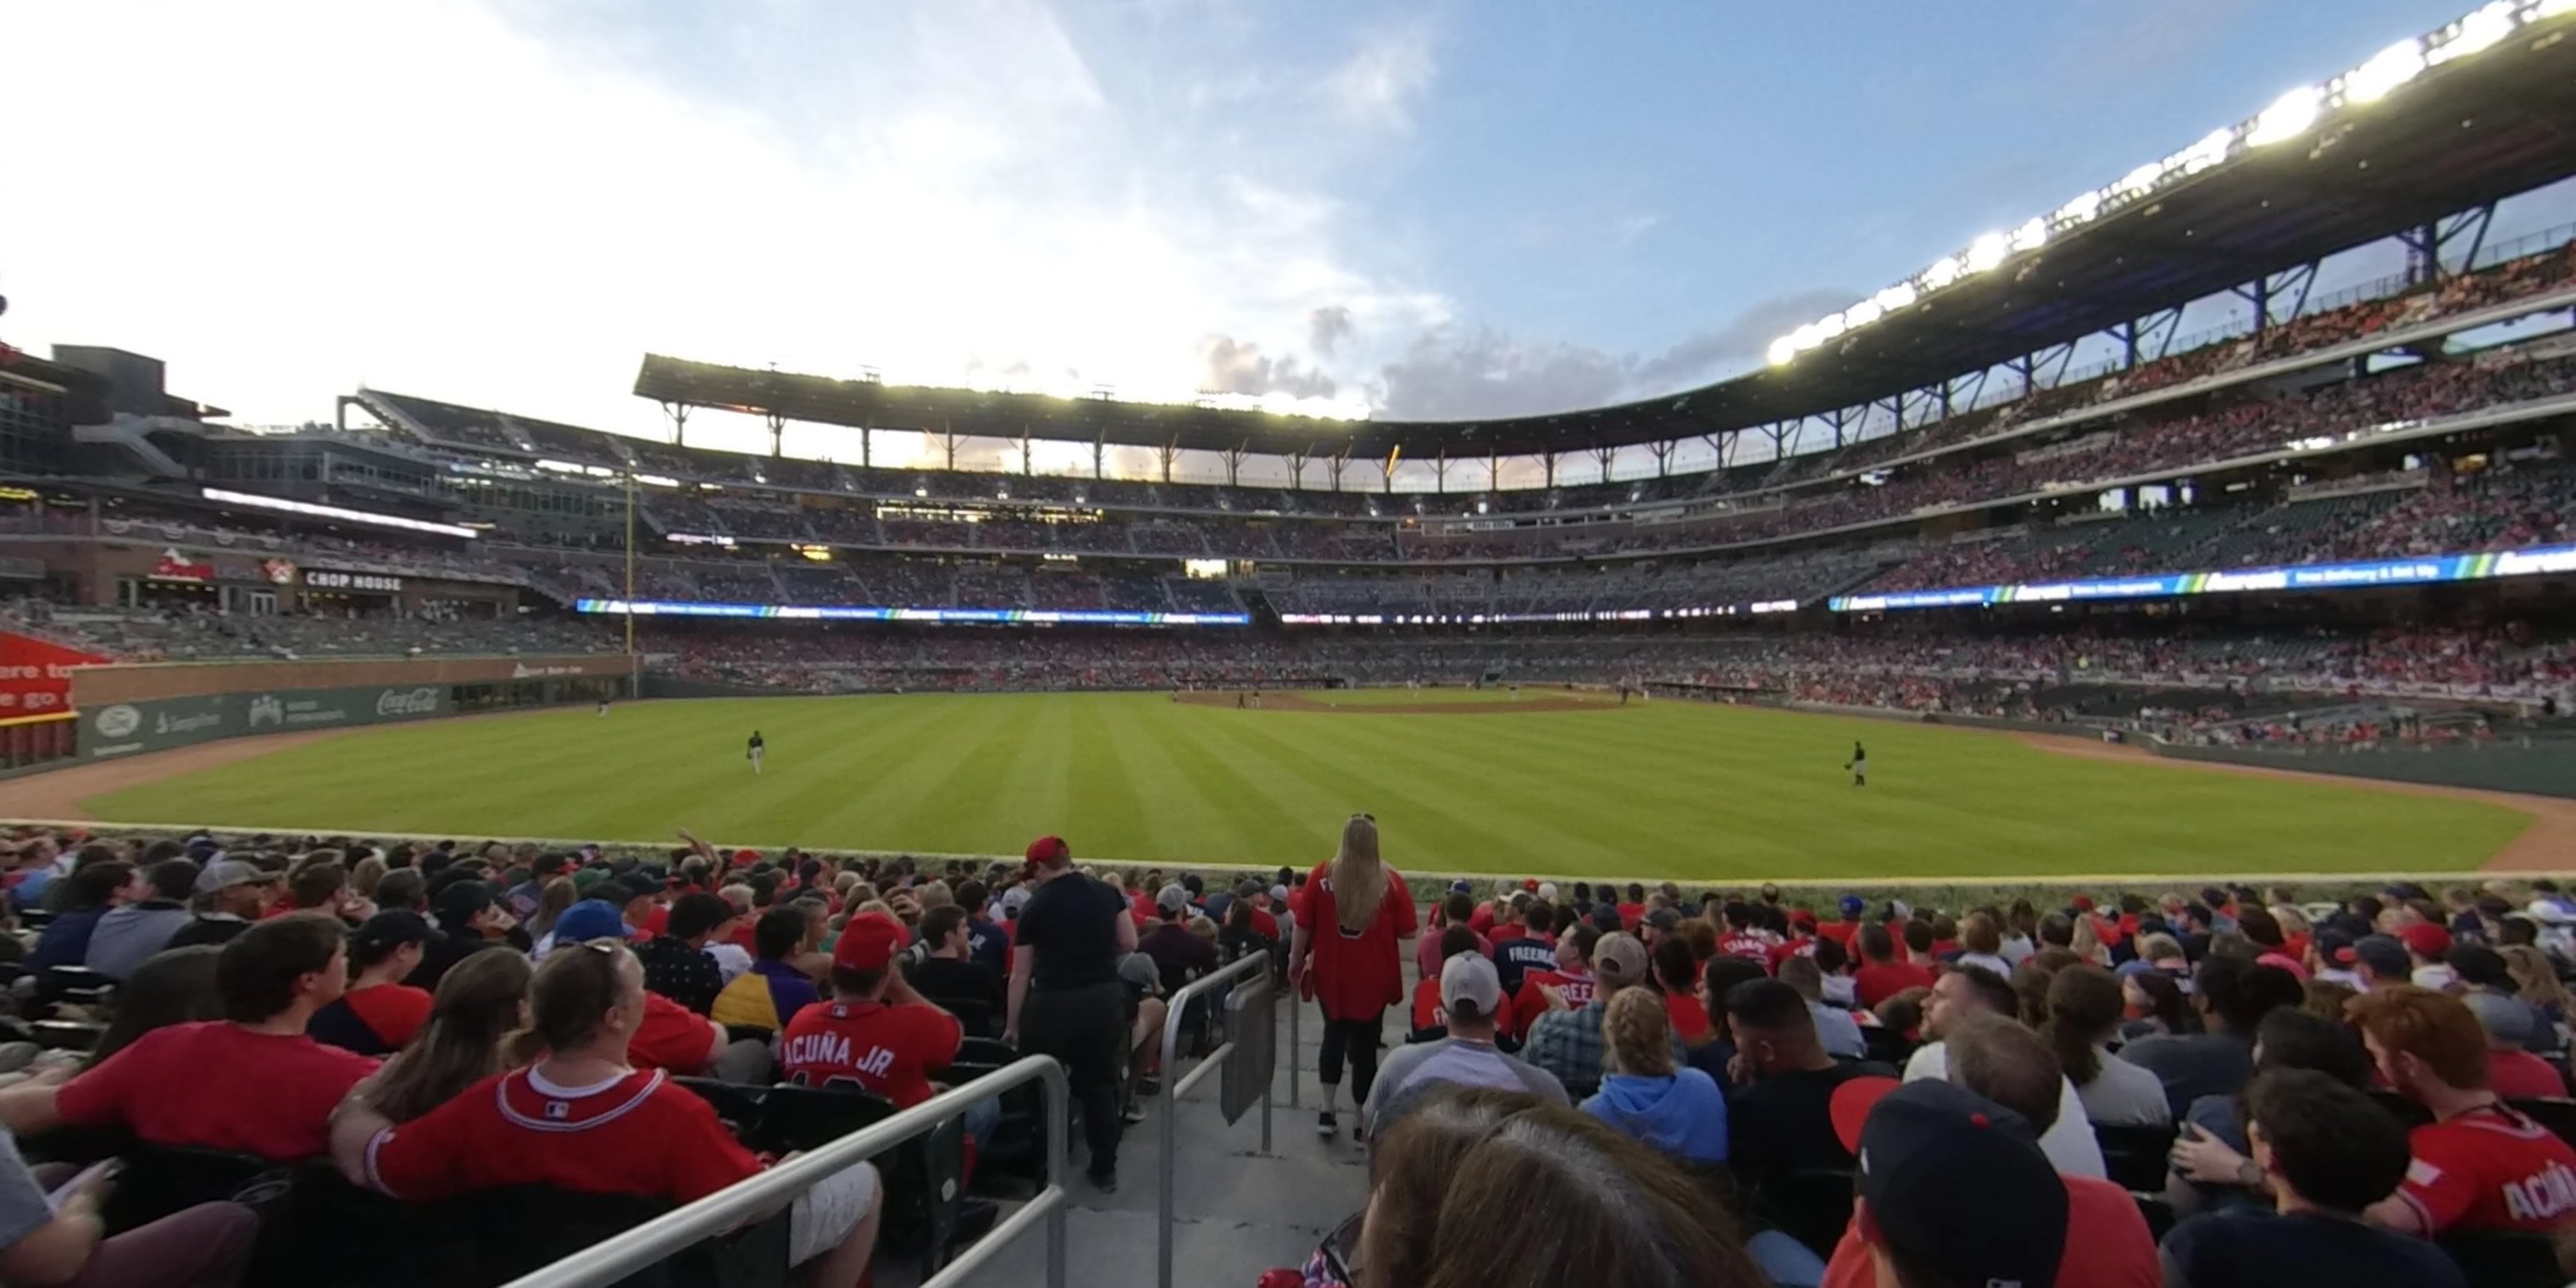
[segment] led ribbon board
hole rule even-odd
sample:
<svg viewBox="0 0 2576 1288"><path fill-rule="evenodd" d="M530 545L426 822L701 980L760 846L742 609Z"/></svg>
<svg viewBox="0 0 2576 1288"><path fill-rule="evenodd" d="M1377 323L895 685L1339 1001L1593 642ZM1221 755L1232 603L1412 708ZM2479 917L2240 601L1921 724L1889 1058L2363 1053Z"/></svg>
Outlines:
<svg viewBox="0 0 2576 1288"><path fill-rule="evenodd" d="M2494 553L2439 555L2374 561L2161 574L2047 583L1908 590L1835 597L1827 605L1834 612L1868 612L1926 608L2175 597L2215 593L2330 590L2443 583L2520 576L2576 573L2576 546L2555 546Z"/></svg>
<svg viewBox="0 0 2576 1288"><path fill-rule="evenodd" d="M767 605L733 603L582 598L575 601L575 610L585 614L846 621L892 621L942 623L1187 626L1246 626L1251 622L1248 613L1172 613L1113 610L1037 610L969 608L889 608L883 607Z"/></svg>

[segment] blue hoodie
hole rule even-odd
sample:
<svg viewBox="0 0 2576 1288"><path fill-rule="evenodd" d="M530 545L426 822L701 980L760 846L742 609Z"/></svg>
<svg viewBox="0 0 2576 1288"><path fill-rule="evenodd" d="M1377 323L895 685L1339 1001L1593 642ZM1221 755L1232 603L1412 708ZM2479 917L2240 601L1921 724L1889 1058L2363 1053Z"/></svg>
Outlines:
<svg viewBox="0 0 2576 1288"><path fill-rule="evenodd" d="M1691 1163L1724 1163L1728 1153L1728 1122L1725 1098L1714 1080L1704 1071L1684 1067L1673 1076L1606 1075L1597 1094L1583 1102L1582 1108L1618 1131Z"/></svg>

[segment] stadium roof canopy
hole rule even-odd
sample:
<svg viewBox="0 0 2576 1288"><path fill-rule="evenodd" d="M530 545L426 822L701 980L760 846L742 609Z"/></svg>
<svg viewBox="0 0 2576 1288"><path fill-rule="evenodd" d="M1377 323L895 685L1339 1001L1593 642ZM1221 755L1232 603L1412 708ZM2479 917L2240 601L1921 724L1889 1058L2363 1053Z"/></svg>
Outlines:
<svg viewBox="0 0 2576 1288"><path fill-rule="evenodd" d="M907 386L714 365L647 354L634 392L664 402L854 427L1285 455L1471 459L1585 451L1710 435L1832 413L1991 368L2355 247L2576 174L2576 0L2498 0L2439 31L2393 48L2355 71L2285 96L2263 112L2006 234L1997 234L1778 346L1767 369L1691 391L1618 406L1478 422L1348 421L1201 405Z"/></svg>

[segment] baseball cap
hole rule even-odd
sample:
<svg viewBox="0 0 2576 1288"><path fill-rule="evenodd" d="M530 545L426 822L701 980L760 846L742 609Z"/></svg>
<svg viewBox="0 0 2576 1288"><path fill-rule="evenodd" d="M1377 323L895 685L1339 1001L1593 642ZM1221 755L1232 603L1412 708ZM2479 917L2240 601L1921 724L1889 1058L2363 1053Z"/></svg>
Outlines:
<svg viewBox="0 0 2576 1288"><path fill-rule="evenodd" d="M1618 932L1622 927L1623 923L1615 904L1604 902L1594 908L1591 919L1594 925L1605 933Z"/></svg>
<svg viewBox="0 0 2576 1288"><path fill-rule="evenodd" d="M1539 889L1540 883L1534 878L1525 878L1521 887L1522 891L1535 894Z"/></svg>
<svg viewBox="0 0 2576 1288"><path fill-rule="evenodd" d="M248 862L236 860L220 860L206 866L196 879L195 892L201 895L211 894L243 885L268 882L279 878Z"/></svg>
<svg viewBox="0 0 2576 1288"><path fill-rule="evenodd" d="M1559 895L1558 887L1552 882L1541 882L1535 887L1535 892L1541 899L1553 903L1558 899Z"/></svg>
<svg viewBox="0 0 2576 1288"><path fill-rule="evenodd" d="M1449 888L1451 893L1464 894L1472 894L1472 887L1470 882L1462 878L1452 882Z"/></svg>
<svg viewBox="0 0 2576 1288"><path fill-rule="evenodd" d="M495 904L491 886L483 882L469 879L455 881L441 888L432 900L432 907L442 927L452 931L462 931L469 919Z"/></svg>
<svg viewBox="0 0 2576 1288"><path fill-rule="evenodd" d="M2545 898L2532 901L2525 911L2527 916L2542 924L2555 926L2576 923L2576 914L2571 914L2566 907L2554 901Z"/></svg>
<svg viewBox="0 0 2576 1288"><path fill-rule="evenodd" d="M1188 907L1190 902L1188 892L1185 888L1177 884L1167 884L1157 893L1156 902L1158 908L1165 913L1180 911Z"/></svg>
<svg viewBox="0 0 2576 1288"><path fill-rule="evenodd" d="M2349 967L2356 961L2353 937L2340 931L2332 930L2319 930L2314 937L2314 944L2320 959L2334 966Z"/></svg>
<svg viewBox="0 0 2576 1288"><path fill-rule="evenodd" d="M1470 951L1456 954L1443 963L1439 979L1440 998L1443 1006L1454 1009L1461 1001L1472 1002L1479 1017L1491 1018L1500 1010L1502 998L1498 973L1493 963L1480 953Z"/></svg>
<svg viewBox="0 0 2576 1288"><path fill-rule="evenodd" d="M1121 980L1139 987L1150 993L1158 990L1161 982L1159 966L1152 957L1141 952L1125 954L1119 961L1117 971Z"/></svg>
<svg viewBox="0 0 2576 1288"><path fill-rule="evenodd" d="M1592 958L1594 973L1605 982L1634 985L1645 977L1648 960L1647 950L1639 939L1624 932L1604 935L1595 946Z"/></svg>
<svg viewBox="0 0 2576 1288"><path fill-rule="evenodd" d="M1070 859L1071 853L1068 844L1060 837L1049 835L1038 838L1027 847L1026 860L1033 864L1050 864Z"/></svg>
<svg viewBox="0 0 2576 1288"><path fill-rule="evenodd" d="M352 935L351 947L358 950L380 952L405 944L422 943L431 937L431 929L425 918L407 909L378 912L361 925Z"/></svg>
<svg viewBox="0 0 2576 1288"><path fill-rule="evenodd" d="M1679 913L1671 908L1658 908L1647 915L1646 923L1662 933L1678 929L1682 919Z"/></svg>
<svg viewBox="0 0 2576 1288"><path fill-rule="evenodd" d="M624 939L628 933L618 905L598 900L583 900L570 906L556 920L553 933L558 946L598 939Z"/></svg>
<svg viewBox="0 0 2576 1288"><path fill-rule="evenodd" d="M1846 918L1857 919L1865 910L1865 902L1859 895L1847 893L1840 897L1837 904L1838 911Z"/></svg>
<svg viewBox="0 0 2576 1288"><path fill-rule="evenodd" d="M843 928L834 948L833 959L835 965L858 971L883 970L907 944L910 934L898 920L884 914L871 912L851 917Z"/></svg>
<svg viewBox="0 0 2576 1288"><path fill-rule="evenodd" d="M2402 927L2397 936L2409 952L2431 959L2441 957L2451 949L2453 941L2450 932L2441 926L2430 922L2419 922Z"/></svg>
<svg viewBox="0 0 2576 1288"><path fill-rule="evenodd" d="M999 903L1006 917L1016 917L1031 898L1029 888L1025 886L1015 886L1001 894Z"/></svg>
<svg viewBox="0 0 2576 1288"><path fill-rule="evenodd" d="M2054 1285L2066 1242L2069 1199L2065 1183L2039 1148L2029 1123L2016 1113L1946 1081L1855 1078L1836 1088L1829 1111L1838 1135L1857 1158L1860 1232L1945 1282L1985 1284L1992 1288Z"/></svg>
<svg viewBox="0 0 2576 1288"><path fill-rule="evenodd" d="M2461 999L2476 1017L2493 1047L2519 1050L2525 1046L2535 1025L2536 1016L2533 1007L2517 998L2492 992L2472 990L2461 995Z"/></svg>
<svg viewBox="0 0 2576 1288"><path fill-rule="evenodd" d="M2412 963L2404 945L2390 936L2374 934L2359 938L2352 946L2353 957L2357 963L2369 966L2375 974L2403 980L2410 974Z"/></svg>

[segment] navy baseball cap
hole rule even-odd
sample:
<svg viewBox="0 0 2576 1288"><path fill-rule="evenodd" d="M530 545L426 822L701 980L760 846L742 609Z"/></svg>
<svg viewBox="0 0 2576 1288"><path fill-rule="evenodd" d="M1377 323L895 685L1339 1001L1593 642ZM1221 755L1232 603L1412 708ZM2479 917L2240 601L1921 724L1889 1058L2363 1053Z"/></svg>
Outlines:
<svg viewBox="0 0 2576 1288"><path fill-rule="evenodd" d="M2040 1149L2029 1122L2009 1109L1938 1078L1899 1084L1889 1079L1858 1077L1837 1087L1829 1109L1837 1134L1857 1158L1859 1206L1854 1219L1863 1239L1884 1248L1901 1263L1920 1266L1944 1282L1986 1285L1990 1288L2053 1288L2066 1246L2069 1200L2065 1183Z"/></svg>
<svg viewBox="0 0 2576 1288"><path fill-rule="evenodd" d="M1841 914L1849 919L1857 919L1865 911L1866 903L1859 895L1847 893L1838 900L1838 908Z"/></svg>

